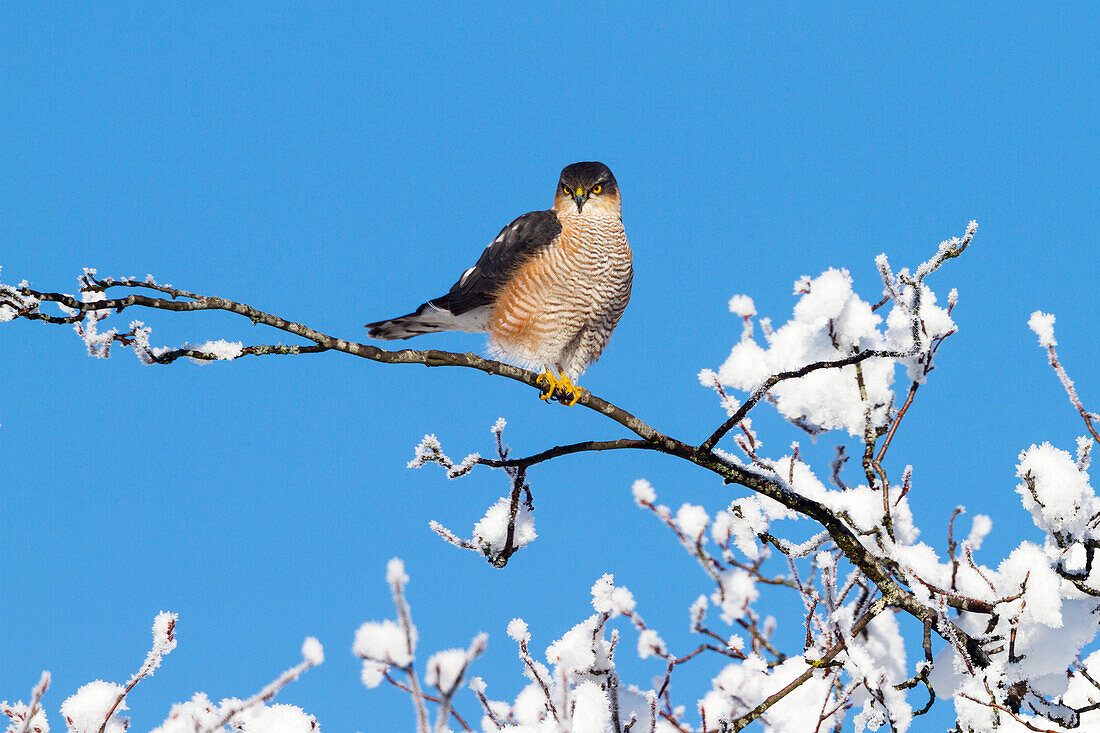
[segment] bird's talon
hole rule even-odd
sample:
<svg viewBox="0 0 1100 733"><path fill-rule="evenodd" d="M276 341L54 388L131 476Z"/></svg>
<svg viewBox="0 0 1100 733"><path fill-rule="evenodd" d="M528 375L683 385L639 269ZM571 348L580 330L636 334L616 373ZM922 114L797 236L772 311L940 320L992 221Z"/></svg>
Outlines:
<svg viewBox="0 0 1100 733"><path fill-rule="evenodd" d="M553 397L554 393L561 383L554 375L547 370L540 374L536 380L536 384L547 384L546 391L540 395L540 399L545 401L549 400Z"/></svg>
<svg viewBox="0 0 1100 733"><path fill-rule="evenodd" d="M572 406L576 404L580 397L581 393L581 388L574 384L566 374L562 374L558 384L561 394L558 401L565 406Z"/></svg>

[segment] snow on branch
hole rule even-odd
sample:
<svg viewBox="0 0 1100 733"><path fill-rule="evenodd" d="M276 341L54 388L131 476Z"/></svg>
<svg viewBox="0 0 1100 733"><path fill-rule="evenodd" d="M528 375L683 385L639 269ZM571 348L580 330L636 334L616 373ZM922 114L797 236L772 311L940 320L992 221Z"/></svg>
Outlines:
<svg viewBox="0 0 1100 733"><path fill-rule="evenodd" d="M141 679L153 674L160 665L164 656L176 648L175 627L178 616L173 613L160 612L156 617L153 626L153 645L140 669L123 686L102 681L93 682L83 686L63 703L61 710L72 733L104 733L108 731L123 731L129 723L117 716L115 712L126 710L125 699Z"/></svg>
<svg viewBox="0 0 1100 733"><path fill-rule="evenodd" d="M1028 326L1038 337L1040 346L1047 350L1049 363L1054 370L1074 407L1077 409L1094 441L1100 442L1100 437L1093 422L1100 418L1096 413L1092 413L1086 410L1077 394L1075 385L1059 361L1056 350L1057 343L1054 332L1055 316L1036 310L1031 316L1028 322Z"/></svg>
<svg viewBox="0 0 1100 733"><path fill-rule="evenodd" d="M226 700L222 702L212 724L208 718L208 705L193 699L191 703L174 706L172 719L178 724L171 726L167 724L154 733L183 733L189 729L187 718L189 714L200 733L213 733L226 727L245 730L256 729L261 730L312 731L318 727L314 719L299 708L285 705L265 706L269 701L291 682L295 681L307 670L324 662L323 648L316 638L307 637L301 649L303 661L287 670L257 693L246 700Z"/></svg>
<svg viewBox="0 0 1100 733"><path fill-rule="evenodd" d="M12 704L5 701L0 704L0 714L4 715L11 721L7 727L5 733L48 733L49 727L41 700L51 681L51 674L47 671L43 671L37 685L33 688L30 704L24 704L20 701Z"/></svg>
<svg viewBox="0 0 1100 733"><path fill-rule="evenodd" d="M366 688L373 689L384 680L409 693L413 700L418 733L429 733L429 723L426 702L438 704L437 720L433 730L440 732L448 730L447 723L451 717L466 731L472 730L454 707L453 698L460 687L471 663L485 651L488 637L484 634L477 635L467 649L451 649L434 654L428 660L425 682L435 687L440 695L434 696L424 692L415 664L418 633L404 591L409 579L401 559L393 558L388 562L386 578L391 589L398 620L367 621L356 631L352 652L363 661L361 680ZM389 674L392 667L404 672L408 683L403 683Z"/></svg>
<svg viewBox="0 0 1100 733"><path fill-rule="evenodd" d="M766 350L751 338L751 328L745 332L717 373L705 370L706 375L714 375L719 384L750 392L750 397L704 445L712 447L723 434L743 420L750 409L766 395L785 418L810 431L845 429L853 436L862 434L868 421L876 428L887 422L894 395L890 389L896 364L906 365L911 381L922 383L932 368L932 356L941 341L956 330L949 310L935 305L935 295L923 281L947 259L961 255L975 235L977 224L971 221L963 237L943 241L936 256L920 266L914 278L905 270L895 277L885 254L875 259L885 286L885 299L874 307L855 294L848 270L830 269L817 278L803 277L794 288L800 298L790 322L766 335ZM873 311L890 300L895 304L885 320ZM753 314L749 308L741 316L747 322ZM856 368L863 370L858 384Z"/></svg>
<svg viewBox="0 0 1100 733"><path fill-rule="evenodd" d="M302 647L303 662L289 670L248 700L228 699L214 705L204 693L196 693L189 702L174 705L167 719L150 733L212 733L232 730L237 733L311 733L319 730L316 720L293 705L265 705L284 687L308 669L323 662L323 651L319 641L308 637ZM166 655L176 648L175 628L178 614L161 612L154 621L152 646L139 670L124 685L98 680L85 684L63 702L60 708L68 733L124 733L131 723L120 714L127 710L126 698L139 681L154 674ZM50 672L43 672L40 682L34 689L30 705L0 703L0 711L12 721L4 733L49 733L50 727L40 700L50 683Z"/></svg>
<svg viewBox="0 0 1100 733"><path fill-rule="evenodd" d="M428 463L437 463L447 469L448 479L466 475L477 465L489 465L503 469L512 483L511 492L488 508L482 519L475 525L472 539L461 538L438 522L433 520L430 525L431 529L452 545L477 552L487 558L490 564L500 568L506 565L511 556L536 538L533 497L526 481L526 465L508 462L509 449L503 444L502 434L506 423L501 417L490 430L495 438L498 461L487 461L474 452L457 465L443 453L441 445L435 435L427 435L416 448L414 459L407 464L409 468L419 468Z"/></svg>

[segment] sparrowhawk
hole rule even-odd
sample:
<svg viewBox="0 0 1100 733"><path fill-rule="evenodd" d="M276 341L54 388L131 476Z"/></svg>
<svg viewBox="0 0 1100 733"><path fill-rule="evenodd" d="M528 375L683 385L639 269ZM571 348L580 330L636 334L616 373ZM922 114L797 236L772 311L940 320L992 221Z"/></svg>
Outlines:
<svg viewBox="0 0 1100 733"><path fill-rule="evenodd" d="M579 162L562 169L552 209L524 214L503 229L482 254L474 266L466 270L446 295L430 300L408 315L368 324L370 337L381 339L404 339L424 333L453 330L490 333L489 354L525 368L543 370L538 381L546 387L541 399L556 397L565 405L574 405L581 395L573 381L600 357L630 298L633 273L632 258L622 222L620 190L609 167L597 162Z"/></svg>

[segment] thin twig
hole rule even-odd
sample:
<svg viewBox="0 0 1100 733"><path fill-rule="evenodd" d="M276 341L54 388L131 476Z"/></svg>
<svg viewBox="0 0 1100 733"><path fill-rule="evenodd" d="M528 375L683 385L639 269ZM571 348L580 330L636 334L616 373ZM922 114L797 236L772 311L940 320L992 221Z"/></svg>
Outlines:
<svg viewBox="0 0 1100 733"><path fill-rule="evenodd" d="M845 647L846 643L843 639L836 643L818 660L786 686L767 698L751 710L730 722L728 730L739 731L743 729L762 715L771 707L812 677L814 671L833 661ZM880 598L853 626L850 636L854 638L866 628L867 624L887 607L885 599Z"/></svg>
<svg viewBox="0 0 1100 733"><path fill-rule="evenodd" d="M383 676L390 684L407 693L412 694L412 689L400 681L392 677L389 673L388 669L383 670ZM450 716L454 718L465 731L473 731L470 727L452 706L449 710ZM422 693L425 700L438 704L442 703L442 699L426 693ZM480 695L481 699L485 696Z"/></svg>
<svg viewBox="0 0 1100 733"><path fill-rule="evenodd" d="M43 709L40 704L42 696L49 686L51 681L51 676L49 671L43 671L37 684L32 691L32 696L23 720L19 727L16 729L16 733L28 733L34 717L37 711Z"/></svg>

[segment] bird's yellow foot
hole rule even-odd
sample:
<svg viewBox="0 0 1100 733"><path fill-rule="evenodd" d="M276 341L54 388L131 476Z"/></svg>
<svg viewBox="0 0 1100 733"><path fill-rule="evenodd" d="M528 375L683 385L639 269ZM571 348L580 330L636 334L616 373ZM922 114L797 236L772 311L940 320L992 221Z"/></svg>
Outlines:
<svg viewBox="0 0 1100 733"><path fill-rule="evenodd" d="M546 386L544 391L539 398L544 401L556 398L560 403L566 406L573 406L579 401L582 390L572 382L566 374L557 375L545 369L536 380L536 384Z"/></svg>
<svg viewBox="0 0 1100 733"><path fill-rule="evenodd" d="M558 384L561 394L558 401L565 406L572 406L576 404L581 395L581 388L574 384L567 375L563 373Z"/></svg>
<svg viewBox="0 0 1100 733"><path fill-rule="evenodd" d="M556 389L561 385L561 381L552 373L545 369L536 380L536 384L541 384L545 383L547 386L546 391L540 395L540 400L550 400L553 396Z"/></svg>

